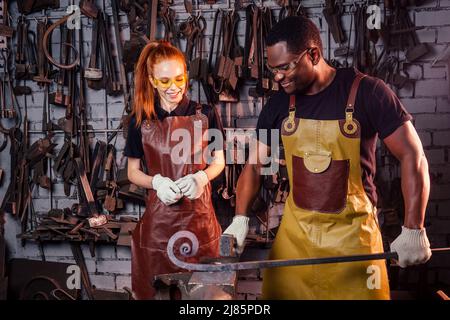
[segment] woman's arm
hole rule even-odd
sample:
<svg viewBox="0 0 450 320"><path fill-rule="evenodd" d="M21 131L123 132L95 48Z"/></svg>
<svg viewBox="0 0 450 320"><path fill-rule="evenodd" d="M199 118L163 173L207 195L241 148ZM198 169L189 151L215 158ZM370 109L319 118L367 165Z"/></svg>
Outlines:
<svg viewBox="0 0 450 320"><path fill-rule="evenodd" d="M144 173L141 169L140 166L141 159L137 158L128 157L128 164L127 169L128 179L133 183L139 186L147 189L151 189L152 187L152 183L153 177Z"/></svg>
<svg viewBox="0 0 450 320"><path fill-rule="evenodd" d="M218 176L223 170L225 167L225 160L224 153L223 149L218 151L214 151L213 154L213 160L212 160L210 165L204 170L208 177L208 180L212 180Z"/></svg>
<svg viewBox="0 0 450 320"><path fill-rule="evenodd" d="M135 158L129 157L128 160L128 168L127 166L128 179L133 183L141 187L148 189L152 189L152 183L153 177L144 173L140 167L140 158ZM224 170L225 164L224 153L222 149L221 151L215 151L213 157L212 161L208 168L204 170L207 175L209 180L212 180L220 174Z"/></svg>

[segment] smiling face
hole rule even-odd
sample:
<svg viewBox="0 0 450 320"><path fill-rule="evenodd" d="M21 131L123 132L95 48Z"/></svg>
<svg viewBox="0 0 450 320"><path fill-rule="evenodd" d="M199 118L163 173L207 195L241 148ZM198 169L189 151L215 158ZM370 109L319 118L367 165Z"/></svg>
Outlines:
<svg viewBox="0 0 450 320"><path fill-rule="evenodd" d="M183 63L176 59L171 59L169 60L165 60L155 64L153 67L153 73L150 79L152 86L156 88L160 98L161 104L164 106L172 106L176 105L181 101L186 90L187 77L186 76Z"/></svg>
<svg viewBox="0 0 450 320"><path fill-rule="evenodd" d="M280 71L274 75L274 80L279 83L287 94L291 94L296 91L303 92L312 85L315 79L315 74L314 65L310 53L312 49L309 51L303 51L296 54L289 52L286 41L282 41L271 46L267 47L267 61L269 66L273 68L282 67L293 62L297 62L292 69L284 71Z"/></svg>

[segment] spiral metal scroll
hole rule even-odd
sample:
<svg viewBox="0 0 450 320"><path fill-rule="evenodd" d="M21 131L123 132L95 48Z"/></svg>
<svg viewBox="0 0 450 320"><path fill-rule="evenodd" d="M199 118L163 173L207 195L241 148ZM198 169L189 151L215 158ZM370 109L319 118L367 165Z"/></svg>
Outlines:
<svg viewBox="0 0 450 320"><path fill-rule="evenodd" d="M189 231L179 231L172 235L168 242L167 247L167 251L170 261L178 267L190 270L196 270L198 264L188 263L180 260L175 256L174 251L174 246L176 242L180 239L184 239L185 238L189 240L189 242L183 242L180 247L180 254L185 257L191 257L195 255L198 251L199 245L198 239L195 234Z"/></svg>
<svg viewBox="0 0 450 320"><path fill-rule="evenodd" d="M171 262L175 265L181 268L193 271L201 271L212 272L229 271L238 270L242 267L240 263L208 264L204 264L190 263L182 261L177 258L174 253L174 246L176 242L180 239L186 238L190 242L183 242L180 247L180 255L187 257L191 257L195 255L198 251L199 245L198 239L195 234L189 231L177 231L169 240L167 246L167 250L168 256Z"/></svg>

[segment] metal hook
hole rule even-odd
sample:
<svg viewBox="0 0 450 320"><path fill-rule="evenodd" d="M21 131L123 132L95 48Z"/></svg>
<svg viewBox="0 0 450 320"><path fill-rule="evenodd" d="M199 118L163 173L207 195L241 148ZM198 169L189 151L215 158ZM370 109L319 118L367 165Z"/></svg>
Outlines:
<svg viewBox="0 0 450 320"><path fill-rule="evenodd" d="M48 50L48 41L51 34L54 29L67 21L69 17L71 17L74 13L71 14L66 16L65 16L50 26L45 33L43 39L43 47L44 53L47 58L51 63L59 68L64 69L71 69L78 65L80 61L80 55L73 45L66 43L63 44L70 47L75 51L76 55L76 56L73 62L67 65L62 64L57 62L50 54Z"/></svg>
<svg viewBox="0 0 450 320"><path fill-rule="evenodd" d="M357 8L356 1L352 1L352 3L350 7L350 13L354 14L357 10Z"/></svg>

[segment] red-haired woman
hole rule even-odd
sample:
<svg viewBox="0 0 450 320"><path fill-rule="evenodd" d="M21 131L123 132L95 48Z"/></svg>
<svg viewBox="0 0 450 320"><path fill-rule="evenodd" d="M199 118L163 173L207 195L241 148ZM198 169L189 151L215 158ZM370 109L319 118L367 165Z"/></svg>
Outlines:
<svg viewBox="0 0 450 320"><path fill-rule="evenodd" d="M210 151L212 161L207 161L201 154L207 154L208 139L198 134L206 134L207 129L222 129L219 117L213 107L190 101L186 95L188 81L186 65L183 54L175 47L164 41L148 43L141 53L135 69L135 90L134 105L124 153L128 158L128 176L130 181L147 189L146 211L133 233L132 248L132 289L136 299L152 299L155 293L152 283L155 275L182 271L168 260L166 249L169 238L175 233L183 230L192 232L197 236L199 243L198 253L186 261L197 263L200 257L218 257L221 228L217 221L211 199L211 185L209 181L219 175L224 168L223 142L213 144L219 147L214 151ZM139 165L143 156L149 173L144 173ZM183 140L184 151L180 152L180 136L187 138Z"/></svg>

